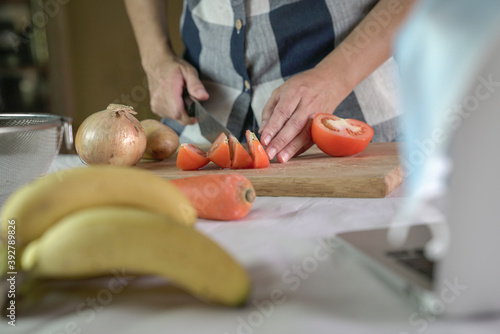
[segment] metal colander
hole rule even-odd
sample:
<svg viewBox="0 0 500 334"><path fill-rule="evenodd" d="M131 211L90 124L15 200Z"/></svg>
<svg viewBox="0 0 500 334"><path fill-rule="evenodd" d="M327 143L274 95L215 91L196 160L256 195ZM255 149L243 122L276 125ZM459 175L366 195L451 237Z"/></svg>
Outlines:
<svg viewBox="0 0 500 334"><path fill-rule="evenodd" d="M58 154L64 137L66 146L70 151L73 143L71 124L71 118L46 114L0 114L0 208L11 193L19 187L46 173Z"/></svg>

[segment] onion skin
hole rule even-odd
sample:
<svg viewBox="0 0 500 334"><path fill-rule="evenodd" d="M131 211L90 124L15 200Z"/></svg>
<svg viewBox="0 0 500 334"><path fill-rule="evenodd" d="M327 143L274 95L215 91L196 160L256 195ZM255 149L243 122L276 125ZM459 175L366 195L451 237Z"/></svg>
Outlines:
<svg viewBox="0 0 500 334"><path fill-rule="evenodd" d="M77 131L75 138L75 147L78 154L82 161L89 165L93 165L106 164L118 166L134 166L142 157L146 149L147 138L144 130L141 124L134 116L136 113L132 107L116 104L110 104L106 110L100 111L93 114L86 118Z"/></svg>
<svg viewBox="0 0 500 334"><path fill-rule="evenodd" d="M141 123L147 136L147 143L146 150L143 156L144 159L160 160L167 159L175 153L179 146L179 138L176 132L168 126L154 119L141 120Z"/></svg>

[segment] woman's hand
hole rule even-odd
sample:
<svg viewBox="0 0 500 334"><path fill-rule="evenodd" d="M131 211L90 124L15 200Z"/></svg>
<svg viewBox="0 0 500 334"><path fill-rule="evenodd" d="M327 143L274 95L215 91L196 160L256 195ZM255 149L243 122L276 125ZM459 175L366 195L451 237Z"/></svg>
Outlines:
<svg viewBox="0 0 500 334"><path fill-rule="evenodd" d="M401 1L396 7L392 0L380 0L371 11L343 41L313 69L297 74L275 90L262 111L261 136L262 143L267 146L266 151L270 159L277 155L278 161L285 162L292 156L299 154L311 145L310 126L309 122L317 112L332 113L336 108L354 88L388 59L391 55L393 38L416 0ZM382 25L379 21L379 17L389 17L387 24ZM369 32L370 39L358 37ZM377 31L373 32L373 26L378 27Z"/></svg>
<svg viewBox="0 0 500 334"><path fill-rule="evenodd" d="M125 0L125 5L138 45L142 66L147 76L150 95L151 110L158 116L177 120L183 125L195 123L196 119L188 117L184 106L183 93L186 88L190 95L199 100L204 100L208 99L208 94L200 80L195 68L174 53L169 40L166 16L165 0L145 0L141 1L131 0Z"/></svg>
<svg viewBox="0 0 500 334"><path fill-rule="evenodd" d="M176 120L183 125L194 124L197 120L188 116L184 106L183 92L186 88L190 95L201 101L208 99L209 95L199 78L197 70L191 65L181 58L175 56L151 66L144 67L147 75L150 94L150 103L152 111L159 116Z"/></svg>
<svg viewBox="0 0 500 334"><path fill-rule="evenodd" d="M323 75L319 69L313 68L292 77L274 91L262 112L262 120L260 129L262 145L267 146L266 151L270 160L277 156L278 162L284 162L308 149L312 144L310 131L313 117L318 113L332 113L341 101L332 86L333 81Z"/></svg>

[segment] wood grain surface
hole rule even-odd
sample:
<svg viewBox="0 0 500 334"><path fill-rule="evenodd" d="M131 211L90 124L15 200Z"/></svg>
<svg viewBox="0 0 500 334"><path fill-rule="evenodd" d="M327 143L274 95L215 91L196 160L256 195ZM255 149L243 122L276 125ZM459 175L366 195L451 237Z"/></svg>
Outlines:
<svg viewBox="0 0 500 334"><path fill-rule="evenodd" d="M137 167L149 170L166 179L173 179L190 176L205 174L238 173L247 177L253 184L258 196L326 197L373 198L385 197L401 183L404 177L402 169L399 164L397 143L370 143L366 150L356 156L337 158L328 156L314 146L302 155L283 164L273 161L269 167L264 169L247 169L243 170L221 169L212 163L197 171L183 171L177 168L175 163L176 155L162 161L141 161Z"/></svg>

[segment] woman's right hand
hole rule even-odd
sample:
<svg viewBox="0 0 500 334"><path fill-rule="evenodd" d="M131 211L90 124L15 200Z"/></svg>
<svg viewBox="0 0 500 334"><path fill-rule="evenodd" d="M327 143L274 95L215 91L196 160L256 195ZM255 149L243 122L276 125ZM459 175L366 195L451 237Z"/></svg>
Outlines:
<svg viewBox="0 0 500 334"><path fill-rule="evenodd" d="M196 119L188 116L184 105L183 92L186 89L191 96L201 101L208 99L209 95L199 78L197 70L190 64L180 57L174 56L152 66L144 66L148 81L150 96L150 103L152 112L161 117L173 119L184 125L196 123Z"/></svg>

